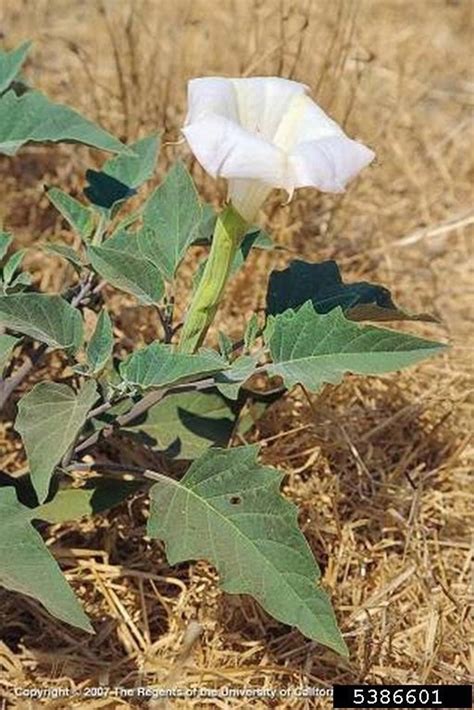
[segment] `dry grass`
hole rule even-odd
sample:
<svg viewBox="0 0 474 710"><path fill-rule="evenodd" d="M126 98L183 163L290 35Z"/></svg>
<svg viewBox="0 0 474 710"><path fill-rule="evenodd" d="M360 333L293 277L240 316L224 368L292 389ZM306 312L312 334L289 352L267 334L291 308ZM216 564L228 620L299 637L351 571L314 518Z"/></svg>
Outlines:
<svg viewBox="0 0 474 710"><path fill-rule="evenodd" d="M236 335L250 311L262 306L268 271L298 254L308 259L337 258L347 279L364 278L384 282L408 309L434 311L443 321L439 330L418 326L416 330L450 339L451 351L399 376L368 380L354 377L310 400L299 390L271 407L249 438L262 443L262 460L286 470L285 491L300 507L302 526L321 566L352 655L348 663L265 616L252 601L219 593L214 571L204 563L168 567L161 545L143 539L147 503L140 497L96 520L50 528L47 538L98 631L92 639L52 620L32 601L2 591L1 689L11 699L11 687L198 684L244 686L330 685L335 682L448 683L469 681L469 572L471 560L467 526L472 450L468 424L472 419L472 250L472 108L474 101L472 66L472 4L467 0L292 0L138 0L73 3L69 0L0 1L0 27L9 46L30 35L37 42L27 72L37 85L89 113L128 140L164 126L166 140L176 141L185 106L185 80L200 74L279 74L307 82L321 103L356 136L376 149L379 161L341 198L303 191L283 209L277 195L266 210L268 227L287 251L255 256L230 288L221 320ZM21 243L69 237L40 193L44 181L79 188L88 152L63 148L25 150L17 160L0 162L0 209ZM124 296L108 294L119 325L128 336L149 342L158 325ZM43 289L59 290L71 275L58 261L37 254L29 258ZM48 701L48 707L113 708L130 707L129 701L83 699ZM7 422L3 430L8 443L4 467L12 473L24 464L17 440ZM213 182L194 164L194 175L207 199L221 200ZM209 702L186 700L184 706L245 708L249 701L213 700ZM160 161L160 174L178 154L190 158L184 146L167 145ZM318 707L310 702L293 698L279 707ZM189 284L193 262L183 268L182 281ZM33 708L26 700L11 701L12 707Z"/></svg>

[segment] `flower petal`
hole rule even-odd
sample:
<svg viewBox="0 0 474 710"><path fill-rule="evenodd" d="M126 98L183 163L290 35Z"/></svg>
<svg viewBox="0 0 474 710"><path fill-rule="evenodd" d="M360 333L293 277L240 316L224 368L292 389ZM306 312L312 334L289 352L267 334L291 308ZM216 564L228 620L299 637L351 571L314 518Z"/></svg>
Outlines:
<svg viewBox="0 0 474 710"><path fill-rule="evenodd" d="M211 114L204 119L186 126L183 132L194 154L204 169L214 177L237 178L263 181L273 186L286 184L287 164L287 157L280 149L260 137L252 135L237 124L222 116Z"/></svg>
<svg viewBox="0 0 474 710"><path fill-rule="evenodd" d="M188 113L186 118L185 125L190 124L203 118L209 114L217 114L238 122L238 110L234 86L231 80L221 77L211 77L193 79L188 82Z"/></svg>
<svg viewBox="0 0 474 710"><path fill-rule="evenodd" d="M374 159L375 153L364 145L343 135L329 136L321 139L299 143L289 156L289 170L291 178L294 188L312 186L324 192L343 192L347 183Z"/></svg>
<svg viewBox="0 0 474 710"><path fill-rule="evenodd" d="M265 183L253 180L229 179L228 198L229 200L240 214L249 224L254 222L257 217L259 211L272 189L272 187Z"/></svg>
<svg viewBox="0 0 474 710"><path fill-rule="evenodd" d="M256 77L252 78L239 78L231 80L235 93L237 102L239 121L243 128L254 134L260 135L267 140L272 141L280 123L293 99L299 96L303 96L308 87L298 82L277 77Z"/></svg>
<svg viewBox="0 0 474 710"><path fill-rule="evenodd" d="M332 136L345 136L339 125L333 120L307 95L300 95L293 98L287 107L274 138L274 143L286 151L290 151L299 143L316 140Z"/></svg>

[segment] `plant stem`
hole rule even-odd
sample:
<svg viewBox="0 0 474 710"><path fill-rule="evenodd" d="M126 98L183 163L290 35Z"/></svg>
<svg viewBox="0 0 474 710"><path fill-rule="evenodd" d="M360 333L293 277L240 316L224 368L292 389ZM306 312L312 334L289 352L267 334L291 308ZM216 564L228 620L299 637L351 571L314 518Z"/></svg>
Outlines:
<svg viewBox="0 0 474 710"><path fill-rule="evenodd" d="M119 429L127 425L144 413L159 402L166 396L180 392L201 391L215 387L216 383L214 377L209 377L195 382L185 383L157 390L151 391L140 400L126 413L117 417L114 422L99 431L95 432L78 444L75 448L73 454L75 456L90 448L100 441L109 437ZM265 371L267 366L265 364L257 367L252 374L259 374ZM102 411L106 411L111 407L107 406ZM102 410L102 406L97 408Z"/></svg>
<svg viewBox="0 0 474 710"><path fill-rule="evenodd" d="M200 282L192 301L184 323L178 348L182 352L193 353L200 347L214 318L221 300L230 272L234 257L248 226L246 222L233 207L229 205L217 220L210 251Z"/></svg>

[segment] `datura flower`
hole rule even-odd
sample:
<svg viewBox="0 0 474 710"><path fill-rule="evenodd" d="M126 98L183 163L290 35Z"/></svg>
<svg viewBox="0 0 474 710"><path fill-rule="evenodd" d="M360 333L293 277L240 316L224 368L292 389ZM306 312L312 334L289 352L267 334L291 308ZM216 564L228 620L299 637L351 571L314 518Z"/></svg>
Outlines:
<svg viewBox="0 0 474 710"><path fill-rule="evenodd" d="M348 138L340 127L309 98L306 85L280 78L254 78L230 79L213 77L194 79L189 82L188 94L189 108L183 132L193 152L205 170L213 176L227 178L229 182L229 204L217 220L209 254L198 286L194 294L182 328L179 347L182 352L194 352L200 347L214 318L231 271L233 260L248 227L255 219L261 206L273 188L283 188L291 197L295 188L311 186L327 192L342 192L347 182L373 160L374 153L362 144Z"/></svg>
<svg viewBox="0 0 474 710"><path fill-rule="evenodd" d="M283 188L291 196L296 188L312 186L324 192L343 192L347 183L374 159L374 152L362 144L347 137L343 130L307 95L308 87L298 82L276 77L236 78L209 77L193 79L188 83L188 112L183 132L192 151L205 170L214 177L223 177L229 180L229 200L246 222L252 222L272 188Z"/></svg>

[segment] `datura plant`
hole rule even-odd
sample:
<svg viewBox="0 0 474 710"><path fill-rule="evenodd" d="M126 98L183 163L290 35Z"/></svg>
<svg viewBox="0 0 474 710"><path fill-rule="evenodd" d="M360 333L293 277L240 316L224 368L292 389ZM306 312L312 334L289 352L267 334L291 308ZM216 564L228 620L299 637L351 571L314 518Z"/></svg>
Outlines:
<svg viewBox="0 0 474 710"><path fill-rule="evenodd" d="M18 248L6 225L0 231L0 354L2 373L0 402L24 448L29 472L12 478L5 470L0 481L0 583L9 590L36 598L57 619L92 633L102 622L88 618L41 536L47 525L103 512L132 495L149 495L148 536L163 541L169 565L204 558L216 567L222 588L230 594L251 594L272 617L340 654L348 652L313 553L298 526L296 506L279 491L283 474L259 462L258 445L237 446L270 404L297 385L312 393L339 383L347 373L376 376L395 371L442 351L444 345L378 324L383 321L435 320L426 314L412 315L396 306L386 288L366 282L345 283L335 261L311 262L296 260L269 275L265 314L252 314L241 337L232 338L218 318L219 304L230 277L243 268L251 250L273 249L273 239L258 226L260 210L272 189L285 190L289 200L300 186L338 193L375 157L373 151L350 138L309 96L307 86L281 78L199 78L189 82L188 113L182 130L190 150L210 176L227 180L228 199L219 212L202 202L183 162L176 162L159 185L140 201L136 193L155 176L159 135L149 135L127 146L74 110L56 103L28 85L21 71L30 45L0 54L0 150L10 162L26 144L64 141L83 144L108 153L100 169L86 170L83 194L75 197L52 184L45 191L70 233L65 244L58 236L29 249L43 249L43 259L64 259L69 280L62 293L42 293L22 263L29 248ZM151 343L134 347L116 326L117 311L107 306L115 289L157 314L160 327ZM197 268L183 323L177 322L174 304L176 274L185 255L198 245L208 256ZM31 377L54 351L53 382L45 369ZM149 468L136 467L136 448L145 450ZM217 348L208 331L214 320L218 328ZM96 322L91 331L85 328L85 312Z"/></svg>

